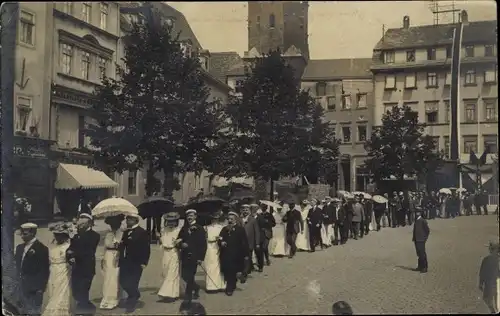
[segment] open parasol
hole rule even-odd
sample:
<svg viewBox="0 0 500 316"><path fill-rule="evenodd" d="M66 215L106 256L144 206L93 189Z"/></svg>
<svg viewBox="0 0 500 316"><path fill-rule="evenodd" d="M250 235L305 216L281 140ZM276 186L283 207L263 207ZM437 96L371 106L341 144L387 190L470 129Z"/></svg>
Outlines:
<svg viewBox="0 0 500 316"><path fill-rule="evenodd" d="M389 202L387 201L389 200L384 197L380 195L374 195L372 198L375 203L383 204Z"/></svg>
<svg viewBox="0 0 500 316"><path fill-rule="evenodd" d="M160 216L172 210L174 202L167 198L160 196L151 196L142 201L138 206L139 215L144 218L147 218L156 216Z"/></svg>
<svg viewBox="0 0 500 316"><path fill-rule="evenodd" d="M133 204L126 200L121 198L108 198L98 203L92 210L92 215L97 218L102 218L119 215L125 215L123 216L132 215L138 215L138 210Z"/></svg>
<svg viewBox="0 0 500 316"><path fill-rule="evenodd" d="M216 196L212 195L203 195L205 196L200 196L195 198L188 203L185 207L187 209L194 209L198 212L214 211L218 210L218 208L222 207L226 202L225 200Z"/></svg>
<svg viewBox="0 0 500 316"><path fill-rule="evenodd" d="M260 200L260 203L264 205L268 206L275 209L280 209L283 207L279 204L271 201L264 200Z"/></svg>
<svg viewBox="0 0 500 316"><path fill-rule="evenodd" d="M441 188L439 191L439 193L450 195L452 194L451 190L448 188Z"/></svg>

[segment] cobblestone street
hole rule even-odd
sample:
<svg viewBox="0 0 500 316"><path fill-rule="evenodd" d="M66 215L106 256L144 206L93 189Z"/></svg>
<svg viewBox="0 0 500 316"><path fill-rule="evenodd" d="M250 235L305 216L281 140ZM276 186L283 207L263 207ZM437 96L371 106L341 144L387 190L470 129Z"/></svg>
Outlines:
<svg viewBox="0 0 500 316"><path fill-rule="evenodd" d="M387 228L379 232L372 232L369 236L357 241L349 241L346 245L312 253L299 253L295 259L276 258L270 267L266 267L262 274L255 273L231 298L221 294L206 294L202 292L200 300L210 314L331 314L331 306L334 301L344 300L350 303L356 313L487 313L477 288L481 258L488 253L487 241L498 239L498 226L494 215L464 217L455 219L430 221L431 235L427 245L429 261L429 273L423 274L409 270L416 266L416 255L411 239L411 227L391 229ZM157 302L156 292L162 281L160 267L161 253L158 247L153 246L152 257L141 281L142 305L134 314L176 314L180 303L167 304ZM102 278L99 272L92 285L92 299L97 305L101 298ZM319 297L311 295L309 289L311 283L319 284ZM105 314L123 314L124 310L120 308ZM203 274L199 270L199 281L204 287Z"/></svg>

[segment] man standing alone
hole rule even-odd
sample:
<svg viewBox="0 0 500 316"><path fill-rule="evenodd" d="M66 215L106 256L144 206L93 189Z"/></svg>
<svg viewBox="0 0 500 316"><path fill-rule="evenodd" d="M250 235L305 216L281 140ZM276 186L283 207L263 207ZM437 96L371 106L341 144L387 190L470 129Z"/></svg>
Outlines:
<svg viewBox="0 0 500 316"><path fill-rule="evenodd" d="M416 210L416 220L414 224L413 233L413 238L412 240L414 243L418 259L417 271L419 271L422 273L426 273L428 269L427 255L425 246L430 233L430 230L427 221L423 218L421 212L420 208Z"/></svg>

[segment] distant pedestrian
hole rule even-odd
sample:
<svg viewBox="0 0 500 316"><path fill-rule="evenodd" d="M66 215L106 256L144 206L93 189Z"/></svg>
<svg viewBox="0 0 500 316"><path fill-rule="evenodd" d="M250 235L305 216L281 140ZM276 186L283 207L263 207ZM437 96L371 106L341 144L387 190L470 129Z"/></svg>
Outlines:
<svg viewBox="0 0 500 316"><path fill-rule="evenodd" d="M498 302L499 297L498 296L498 279L500 278L499 267L499 244L495 242L490 242L489 246L489 250L490 254L483 259L481 265L479 273L479 288L483 293L483 299L486 304L490 310L491 313L495 314L499 312L500 305Z"/></svg>
<svg viewBox="0 0 500 316"><path fill-rule="evenodd" d="M428 264L426 250L426 243L430 234L430 230L427 222L422 216L422 212L420 208L416 210L416 220L414 224L413 231L413 236L412 240L414 243L418 259L417 271L419 271L422 273L426 273L428 269Z"/></svg>

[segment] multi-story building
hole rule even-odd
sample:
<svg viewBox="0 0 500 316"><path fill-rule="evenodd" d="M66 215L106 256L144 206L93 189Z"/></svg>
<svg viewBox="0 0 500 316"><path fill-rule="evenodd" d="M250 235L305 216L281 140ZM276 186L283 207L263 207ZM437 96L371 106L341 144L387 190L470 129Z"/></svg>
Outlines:
<svg viewBox="0 0 500 316"><path fill-rule="evenodd" d="M364 143L371 134L371 129L373 109L373 88L372 75L370 71L371 58L352 59L309 60L308 64L302 77L301 88L308 91L323 106L325 119L335 125L337 138L342 142L339 149L341 155L339 160L338 175L336 183L332 183L336 190L340 189L350 191L366 191L368 182L368 173L363 167L366 154Z"/></svg>
<svg viewBox="0 0 500 316"><path fill-rule="evenodd" d="M373 64L371 68L374 78L374 125L380 125L383 113L395 105L402 104L410 106L418 113L419 120L427 124L426 133L434 137L439 148L448 154L450 145L450 118L451 49L455 24L411 26L409 16L404 16L402 28L388 29L373 50ZM468 21L465 10L460 18L465 28L462 43L459 88L459 147L461 152L460 163L468 163L470 151L481 154L485 150L498 153L498 84L497 61L497 21ZM488 182L487 188L494 186L492 179L493 173L484 173L482 182ZM488 165L492 163L491 155L487 156ZM471 181L464 174L464 184Z"/></svg>

